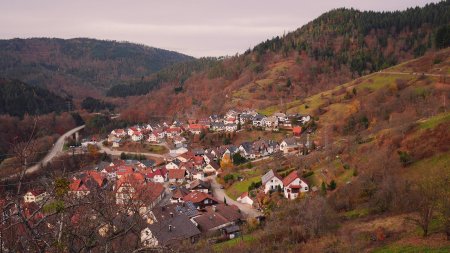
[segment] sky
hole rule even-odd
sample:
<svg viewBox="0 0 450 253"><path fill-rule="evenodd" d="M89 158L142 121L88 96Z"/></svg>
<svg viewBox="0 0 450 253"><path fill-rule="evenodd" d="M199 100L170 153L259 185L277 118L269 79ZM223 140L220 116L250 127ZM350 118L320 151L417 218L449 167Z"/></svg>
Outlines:
<svg viewBox="0 0 450 253"><path fill-rule="evenodd" d="M423 6L427 3L440 1L424 0L287 0L164 0L159 1L147 0L43 0L0 0L0 39L40 37L67 38L83 37L133 42L184 53L196 57L233 55L244 51L267 39L293 31L329 10L342 7L352 7L356 9L382 11L403 10L409 7Z"/></svg>

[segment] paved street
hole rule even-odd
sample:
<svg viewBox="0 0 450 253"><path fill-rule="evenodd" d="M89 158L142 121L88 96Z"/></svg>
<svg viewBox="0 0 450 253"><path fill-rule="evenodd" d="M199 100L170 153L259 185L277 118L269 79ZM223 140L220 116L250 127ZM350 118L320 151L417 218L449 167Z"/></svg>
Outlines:
<svg viewBox="0 0 450 253"><path fill-rule="evenodd" d="M212 177L207 177L211 179L211 184L213 195L217 200L222 201L223 201L225 196L228 205L229 204L237 205L246 218L254 218L258 216L262 215L262 213L255 209L250 206L251 205L241 203L234 200L227 196L224 189L221 189L219 184L218 184L216 180L216 176L210 176Z"/></svg>

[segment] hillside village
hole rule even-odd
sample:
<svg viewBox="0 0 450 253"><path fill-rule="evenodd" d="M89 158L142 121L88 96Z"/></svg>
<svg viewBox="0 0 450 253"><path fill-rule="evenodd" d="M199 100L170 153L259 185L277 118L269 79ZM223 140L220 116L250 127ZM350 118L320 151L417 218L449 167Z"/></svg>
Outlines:
<svg viewBox="0 0 450 253"><path fill-rule="evenodd" d="M216 235L217 241L235 238L241 234L241 226L248 218L264 220L264 206L257 196L278 192L287 199L295 199L302 194L310 191L308 183L294 170L283 178L271 169L260 177L260 182L254 185L234 200L228 196L216 179L228 176L223 172L239 164L253 162L276 155L300 155L302 150L310 149L312 145L308 143L300 143L301 129L308 129L308 123L312 120L310 116L288 115L277 113L269 117L264 116L253 111L238 112L231 110L222 117L214 115L207 119L191 120L186 124L175 121L171 124L140 124L124 129L113 129L103 143L115 150L128 142L151 143L155 145L163 145L170 141L173 148L164 155L164 161L158 161L148 158L142 160L130 159L118 159L89 166L72 175L68 187L67 198L74 200L86 198L94 192L108 192L114 199L113 204L117 206L118 215L133 215L139 217L141 226L140 239L142 245L147 247L160 245L167 246L188 241L194 244L202 234ZM253 142L245 142L238 145L224 145L212 148L210 147L190 149L188 139L206 132L237 132L250 128L256 131L288 131L291 136L279 143L273 140L260 139ZM37 207L41 204L54 201L53 197L43 189L32 189L24 194L21 208L27 209L30 216L33 212L43 212ZM102 226L97 232L97 236L105 236L111 228ZM95 146L101 143L91 140L82 143L83 147ZM298 124L292 127L292 120ZM8 211L14 213L14 207Z"/></svg>

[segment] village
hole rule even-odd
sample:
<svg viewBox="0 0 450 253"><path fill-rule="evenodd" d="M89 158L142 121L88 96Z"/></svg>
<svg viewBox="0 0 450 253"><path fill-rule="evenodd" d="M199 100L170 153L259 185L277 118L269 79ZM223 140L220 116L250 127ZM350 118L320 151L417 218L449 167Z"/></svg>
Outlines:
<svg viewBox="0 0 450 253"><path fill-rule="evenodd" d="M206 119L188 120L186 124L176 121L171 124L140 124L124 129L113 129L105 140L88 140L82 143L83 147L93 146L118 158L108 162L104 161L87 167L72 175L68 187L68 197L75 199L81 199L100 190L109 192L114 198L115 204L128 215L133 214L138 215L144 224L140 229L140 242L146 247L166 246L186 241L195 243L202 234L214 235L217 242L241 236L241 226L249 219L263 221L265 205L256 197L277 193L287 199L293 200L305 195L311 190L307 181L300 176L297 170L293 170L281 177L273 168L264 172L259 176L254 176L250 186L237 196L228 196L224 185L230 180L239 182L246 179L228 172L232 167L245 166L247 171L252 171L251 164L264 163L266 159L277 156L306 155L312 147L317 148L318 144L309 140L309 135L312 131L308 127L313 120L310 116L290 115L279 113L267 117L250 110L239 112L231 110L222 117L214 115ZM210 132L240 132L248 128L263 132L284 130L287 136L280 142L263 138L253 141L248 141L235 145L229 144L216 147L190 148L189 140L193 137ZM128 143L146 143L167 148L167 152L160 154L143 153L139 156L115 150ZM48 202L51 197L44 189L35 189L27 192L23 197L23 202L27 209L34 210L32 206L44 202ZM98 232L100 237L114 227L102 226ZM306 142L300 139L303 132L307 135Z"/></svg>

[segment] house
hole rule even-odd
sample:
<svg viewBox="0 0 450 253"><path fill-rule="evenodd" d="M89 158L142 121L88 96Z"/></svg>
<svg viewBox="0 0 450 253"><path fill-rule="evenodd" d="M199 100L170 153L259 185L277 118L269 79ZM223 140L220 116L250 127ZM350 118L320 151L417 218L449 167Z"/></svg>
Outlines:
<svg viewBox="0 0 450 253"><path fill-rule="evenodd" d="M302 180L300 178L297 173L298 172L294 170L287 176L283 179L284 190L284 194L287 199L295 199L297 198L299 193L302 192L307 192L309 189L308 185Z"/></svg>
<svg viewBox="0 0 450 253"><path fill-rule="evenodd" d="M141 242L144 247L155 247L160 246L173 248L186 242L195 243L198 239L201 233L199 229L194 224L186 215L169 215L170 218L151 224L147 227L141 231Z"/></svg>
<svg viewBox="0 0 450 253"><path fill-rule="evenodd" d="M222 122L212 122L210 128L213 131L218 131L216 132L225 131L225 124Z"/></svg>
<svg viewBox="0 0 450 253"><path fill-rule="evenodd" d="M181 163L181 161L177 159L176 159L172 161L167 164L166 167L168 170L177 169L179 169L179 167Z"/></svg>
<svg viewBox="0 0 450 253"><path fill-rule="evenodd" d="M289 120L286 114L285 113L277 112L278 113L274 113L273 116L277 118L279 122L284 123L289 122Z"/></svg>
<svg viewBox="0 0 450 253"><path fill-rule="evenodd" d="M115 141L112 143L112 148L116 148L120 147L120 145L122 141L120 139Z"/></svg>
<svg viewBox="0 0 450 253"><path fill-rule="evenodd" d="M237 123L237 119L234 117L229 117L224 119L224 124L227 125L231 124L235 124Z"/></svg>
<svg viewBox="0 0 450 253"><path fill-rule="evenodd" d="M264 122L264 126L268 129L274 129L278 128L278 118L274 116L269 116L271 117L267 117Z"/></svg>
<svg viewBox="0 0 450 253"><path fill-rule="evenodd" d="M204 126L199 124L190 124L189 127L189 131L193 134L200 134L204 128Z"/></svg>
<svg viewBox="0 0 450 253"><path fill-rule="evenodd" d="M288 138L282 141L280 145L280 150L284 152L285 153L287 153L295 150L298 149L299 146L295 137L290 137L292 138Z"/></svg>
<svg viewBox="0 0 450 253"><path fill-rule="evenodd" d="M210 232L219 230L229 226L235 225L240 223L242 216L238 207L233 205L218 204L216 205L212 205L205 208L206 212L199 216L195 217L191 219L198 227L202 232Z"/></svg>
<svg viewBox="0 0 450 253"><path fill-rule="evenodd" d="M211 184L208 182L202 180L198 180L198 179L190 183L187 187L190 191L197 191L201 192L208 193L211 191Z"/></svg>
<svg viewBox="0 0 450 253"><path fill-rule="evenodd" d="M137 127L130 127L127 132L128 135L131 136L136 133L139 132L140 132L141 129Z"/></svg>
<svg viewBox="0 0 450 253"><path fill-rule="evenodd" d="M292 129L293 135L296 136L300 136L302 132L302 127L300 126L294 126Z"/></svg>
<svg viewBox="0 0 450 253"><path fill-rule="evenodd" d="M112 131L111 130L111 135L113 135L119 138L125 137L127 134L127 132L123 129L116 129Z"/></svg>
<svg viewBox="0 0 450 253"><path fill-rule="evenodd" d="M185 202L188 201L192 202L196 207L198 209L203 209L207 206L214 205L218 204L218 202L215 198L208 194L203 192L193 191L184 197L183 199Z"/></svg>
<svg viewBox="0 0 450 253"><path fill-rule="evenodd" d="M173 142L176 147L182 147L187 140L185 140L187 139L181 136L177 136L173 138Z"/></svg>
<svg viewBox="0 0 450 253"><path fill-rule="evenodd" d="M228 132L233 132L237 131L238 127L238 125L233 123L234 124L226 124L225 127L225 131Z"/></svg>
<svg viewBox="0 0 450 253"><path fill-rule="evenodd" d="M211 123L215 122L219 122L221 120L219 116L217 115L212 115L208 117L210 118L209 119Z"/></svg>
<svg viewBox="0 0 450 253"><path fill-rule="evenodd" d="M159 168L161 169L157 169L145 175L147 180L152 182L163 183L167 180L167 175L168 173L166 169L164 168Z"/></svg>
<svg viewBox="0 0 450 253"><path fill-rule="evenodd" d="M132 140L136 142L141 141L143 139L144 135L143 136L142 132L137 131L136 133L135 131L131 137Z"/></svg>
<svg viewBox="0 0 450 253"><path fill-rule="evenodd" d="M179 203L173 203L162 206L155 207L151 210L150 215L153 219L150 223L163 221L164 220L169 219L173 216L185 215L189 218L197 217L200 213L192 203L193 202L181 202Z"/></svg>
<svg viewBox="0 0 450 253"><path fill-rule="evenodd" d="M191 192L186 188L183 186L179 187L176 187L173 191L172 189L171 203L180 203L184 202L183 198Z"/></svg>
<svg viewBox="0 0 450 253"><path fill-rule="evenodd" d="M258 114L254 116L252 121L252 125L255 127L263 127L265 125L265 121L266 117L260 114Z"/></svg>
<svg viewBox="0 0 450 253"><path fill-rule="evenodd" d="M210 162L206 164L206 165L203 169L204 172L209 175L217 175L217 171L221 168L220 167L215 161L210 161Z"/></svg>
<svg viewBox="0 0 450 253"><path fill-rule="evenodd" d="M246 123L251 121L253 118L254 117L250 114L244 113L245 114L240 114L239 117L239 121L241 125L247 124Z"/></svg>
<svg viewBox="0 0 450 253"><path fill-rule="evenodd" d="M139 213L145 213L152 208L161 201L165 194L165 190L164 186L160 183L150 182L145 182L144 176L139 173L134 173L117 181L113 188L115 193L116 201L116 205L123 205L126 207L128 203L133 203L133 205L139 205L140 207Z"/></svg>
<svg viewBox="0 0 450 253"><path fill-rule="evenodd" d="M134 172L134 170L132 166L121 165L121 166L116 167L116 174L118 179L119 179L124 176L128 175Z"/></svg>
<svg viewBox="0 0 450 253"><path fill-rule="evenodd" d="M176 136L179 136L181 133L182 132L180 127L171 127L166 130L166 135L168 138L172 138Z"/></svg>
<svg viewBox="0 0 450 253"><path fill-rule="evenodd" d="M47 192L42 189L34 189L36 190L31 190L26 193L23 197L24 199L24 203L28 203L41 202L41 201L48 196Z"/></svg>
<svg viewBox="0 0 450 253"><path fill-rule="evenodd" d="M149 134L147 140L149 142L156 143L160 143L160 139L157 133L153 132Z"/></svg>
<svg viewBox="0 0 450 253"><path fill-rule="evenodd" d="M248 204L252 206L254 202L250 197L248 192L244 192L242 195L237 198L237 201L244 204Z"/></svg>
<svg viewBox="0 0 450 253"><path fill-rule="evenodd" d="M282 178L278 175L272 170L271 170L266 173L266 174L262 176L262 184L264 188L264 193L266 193L266 194L271 191L274 191L278 189L283 189L283 185Z"/></svg>
<svg viewBox="0 0 450 253"><path fill-rule="evenodd" d="M177 161L178 160L184 163L190 161L194 158L195 154L191 151L187 151L189 152L184 153L181 155L177 157Z"/></svg>
<svg viewBox="0 0 450 253"><path fill-rule="evenodd" d="M186 170L182 169L172 169L168 171L168 178L169 182L174 183L182 183L185 181L186 177Z"/></svg>

